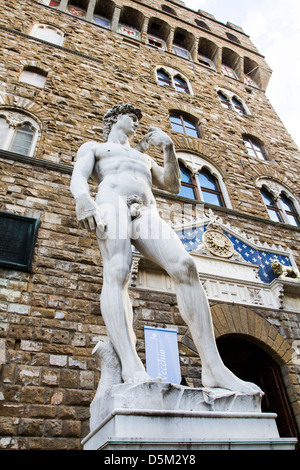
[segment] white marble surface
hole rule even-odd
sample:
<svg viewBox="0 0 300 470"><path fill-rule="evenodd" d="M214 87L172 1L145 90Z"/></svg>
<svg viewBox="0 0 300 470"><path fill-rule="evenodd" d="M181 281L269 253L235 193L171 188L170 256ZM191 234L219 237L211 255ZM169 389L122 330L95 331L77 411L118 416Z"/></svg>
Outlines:
<svg viewBox="0 0 300 470"><path fill-rule="evenodd" d="M107 329L108 336L120 361L122 378L125 383L148 381L150 378L136 350L136 339L133 327L133 312L128 290L128 286L132 265L132 246L147 259L161 266L172 279L181 316L188 327L201 360L202 368L202 382L205 387L224 388L239 392L254 394L260 391L257 385L240 380L223 363L216 345L210 309L207 297L199 278L197 267L193 258L188 254L181 241L169 224L162 219L156 207L156 202L152 190L152 183L160 189L176 194L180 191L181 174L174 145L170 137L157 127L152 127L135 148L130 145L130 140L134 135L142 115L140 110L129 104L115 106L106 113L103 120L103 143L93 141L84 143L78 150L70 187L76 203L76 215L82 229L95 232L102 257L103 269L103 285L101 293L101 313ZM157 164L151 156L145 153L152 146L160 148L164 157L163 166ZM98 185L98 190L95 200L90 195L89 180L92 176Z"/></svg>
<svg viewBox="0 0 300 470"><path fill-rule="evenodd" d="M147 382L136 384L116 384L106 391L98 390L92 403L90 409L91 414L90 421L91 432L100 425L103 420L113 413L115 409L120 409L134 412L137 410L168 412L244 412L259 413L261 410L261 394L246 394L218 388L192 388L153 380Z"/></svg>
<svg viewBox="0 0 300 470"><path fill-rule="evenodd" d="M147 450L151 449L156 450L160 449L169 450L228 450L232 449L273 450L277 449L284 450L292 450L295 445L296 439L284 439L279 437L274 414L259 413L223 412L205 411L207 412L149 410L115 409L106 419L83 440L84 450Z"/></svg>

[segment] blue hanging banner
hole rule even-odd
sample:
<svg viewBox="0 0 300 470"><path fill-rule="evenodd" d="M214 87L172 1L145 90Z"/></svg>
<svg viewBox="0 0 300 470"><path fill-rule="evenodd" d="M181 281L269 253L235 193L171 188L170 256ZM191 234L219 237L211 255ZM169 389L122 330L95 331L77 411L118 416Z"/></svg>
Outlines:
<svg viewBox="0 0 300 470"><path fill-rule="evenodd" d="M179 357L177 337L177 330L173 329L150 327L144 327L146 359L146 369L149 376L155 378L160 377L165 382L170 382L176 384L181 384L181 377Z"/></svg>

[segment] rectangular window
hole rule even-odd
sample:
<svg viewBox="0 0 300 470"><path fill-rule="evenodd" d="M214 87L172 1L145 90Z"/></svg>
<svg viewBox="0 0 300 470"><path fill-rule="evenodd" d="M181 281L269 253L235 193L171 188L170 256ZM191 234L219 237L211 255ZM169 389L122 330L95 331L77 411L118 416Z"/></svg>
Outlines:
<svg viewBox="0 0 300 470"><path fill-rule="evenodd" d="M238 78L234 70L230 67L224 64L222 64L221 69L223 75L236 79L238 79Z"/></svg>
<svg viewBox="0 0 300 470"><path fill-rule="evenodd" d="M201 54L198 54L198 62L202 65L204 65L213 69L216 70L215 67L214 63L208 58L205 56Z"/></svg>
<svg viewBox="0 0 300 470"><path fill-rule="evenodd" d="M25 155L29 155L32 142L34 133L34 131L29 125L25 125L20 128L17 129L14 136L9 149L11 152L18 153Z"/></svg>
<svg viewBox="0 0 300 470"><path fill-rule="evenodd" d="M25 271L30 271L37 234L38 229L40 222L38 219L31 218L4 212L0 212L0 266Z"/></svg>
<svg viewBox="0 0 300 470"><path fill-rule="evenodd" d="M137 30L129 26L120 24L119 23L118 32L131 38L139 40L140 38L140 32Z"/></svg>
<svg viewBox="0 0 300 470"><path fill-rule="evenodd" d="M172 129L177 132L184 133L184 131L181 118L178 116L172 115L171 117L170 115L171 125L172 125Z"/></svg>
<svg viewBox="0 0 300 470"><path fill-rule="evenodd" d="M221 197L217 194L206 191L202 188L201 188L204 201L204 202L212 204L219 206L223 206L223 203Z"/></svg>
<svg viewBox="0 0 300 470"><path fill-rule="evenodd" d="M191 199L196 199L195 197L195 193L193 188L192 187L186 186L182 184L180 192L177 194L180 196Z"/></svg>
<svg viewBox="0 0 300 470"><path fill-rule="evenodd" d="M148 34L147 36L147 40L148 44L149 44L158 48L165 50L166 48L165 42L161 39L154 36Z"/></svg>
<svg viewBox="0 0 300 470"><path fill-rule="evenodd" d="M177 55L184 58L191 59L191 57L189 51L185 49L175 45L173 45L173 52Z"/></svg>
<svg viewBox="0 0 300 470"><path fill-rule="evenodd" d="M196 126L189 125L191 126L189 126L185 121L185 126L186 134L192 137L194 137L198 138L199 136L198 131L196 127Z"/></svg>
<svg viewBox="0 0 300 470"><path fill-rule="evenodd" d="M82 9L77 7L78 6L69 5L67 11L74 16L78 17L79 18L84 18L86 13L85 10Z"/></svg>
<svg viewBox="0 0 300 470"><path fill-rule="evenodd" d="M94 15L94 22L99 25L106 28L110 28L110 20L106 18L102 17L98 15Z"/></svg>
<svg viewBox="0 0 300 470"><path fill-rule="evenodd" d="M258 88L258 86L250 76L246 75L244 75L244 83L248 85L250 85L254 87Z"/></svg>
<svg viewBox="0 0 300 470"><path fill-rule="evenodd" d="M42 88L43 88L46 82L46 76L39 73L33 72L28 70L24 70L23 72L22 70L20 77L20 81L37 87Z"/></svg>
<svg viewBox="0 0 300 470"><path fill-rule="evenodd" d="M41 3L48 6L55 8L57 8L60 4L60 0L39 0L39 3Z"/></svg>
<svg viewBox="0 0 300 470"><path fill-rule="evenodd" d="M33 36L39 39L58 45L62 45L63 41L63 34L61 31L48 27L41 25L40 25L32 32Z"/></svg>

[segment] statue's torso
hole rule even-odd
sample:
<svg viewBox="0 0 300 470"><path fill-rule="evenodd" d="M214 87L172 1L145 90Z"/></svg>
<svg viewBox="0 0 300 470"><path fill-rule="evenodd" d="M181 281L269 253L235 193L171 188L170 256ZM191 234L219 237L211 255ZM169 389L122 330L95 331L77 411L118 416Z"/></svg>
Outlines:
<svg viewBox="0 0 300 470"><path fill-rule="evenodd" d="M150 157L132 148L123 146L119 144L109 143L96 144L94 149L95 155L95 164L93 176L99 184L97 200L102 199L107 195L114 193L123 197L129 197L134 194L141 198L145 206L147 206L154 203L154 198L152 192L152 178L151 171L152 161Z"/></svg>

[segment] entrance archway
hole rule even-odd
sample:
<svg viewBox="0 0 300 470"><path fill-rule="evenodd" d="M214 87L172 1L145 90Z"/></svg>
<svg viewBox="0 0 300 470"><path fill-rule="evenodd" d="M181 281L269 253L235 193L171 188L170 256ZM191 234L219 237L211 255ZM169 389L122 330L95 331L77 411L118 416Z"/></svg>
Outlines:
<svg viewBox="0 0 300 470"><path fill-rule="evenodd" d="M254 382L263 390L265 394L262 401L262 411L267 412L273 412L277 414L276 421L279 433L281 437L298 437L298 450L299 448L299 437L294 417L287 395L280 368L273 358L266 352L256 344L246 339L244 335L230 334L217 338L217 345L224 364L234 373L243 380Z"/></svg>

